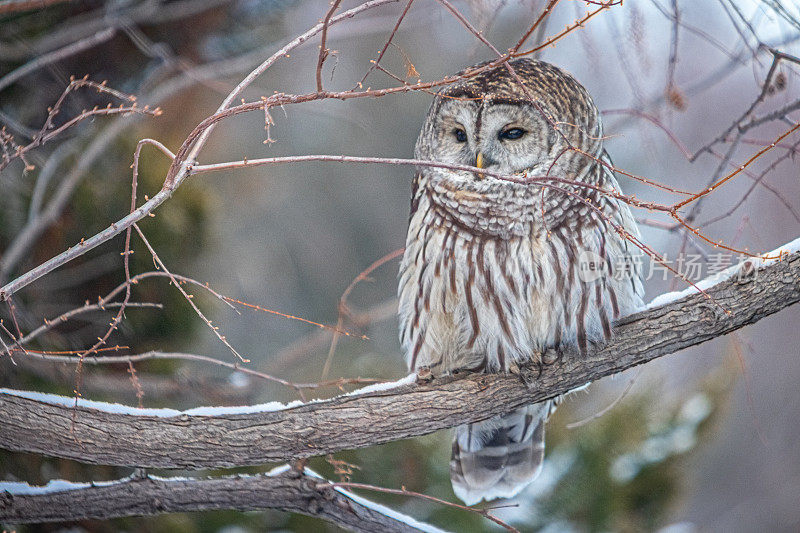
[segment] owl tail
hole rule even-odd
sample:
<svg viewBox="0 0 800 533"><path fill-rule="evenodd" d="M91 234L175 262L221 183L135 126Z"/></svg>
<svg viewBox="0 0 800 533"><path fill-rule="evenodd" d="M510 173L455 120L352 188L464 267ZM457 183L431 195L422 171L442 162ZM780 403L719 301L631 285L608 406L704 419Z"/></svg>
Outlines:
<svg viewBox="0 0 800 533"><path fill-rule="evenodd" d="M498 498L510 498L518 494L541 472L544 456L544 425L554 407L551 400L543 403L527 406L506 414L481 422L458 427L454 438L450 466L451 480L455 494L467 505L473 505L484 499L488 501Z"/></svg>

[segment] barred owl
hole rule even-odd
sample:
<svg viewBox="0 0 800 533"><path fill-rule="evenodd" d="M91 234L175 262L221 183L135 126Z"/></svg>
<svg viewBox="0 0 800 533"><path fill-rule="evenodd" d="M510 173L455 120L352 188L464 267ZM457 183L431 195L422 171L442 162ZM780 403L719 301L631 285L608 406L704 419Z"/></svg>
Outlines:
<svg viewBox="0 0 800 533"><path fill-rule="evenodd" d="M457 371L506 372L523 362L539 362L543 351L574 346L579 353L611 336L612 320L641 306L640 250L629 241L639 233L627 205L612 194L620 191L603 144L600 115L587 91L571 75L548 63L527 59L511 61L515 75L502 65L451 85L436 94L416 144L417 159L484 168L488 174L422 166L414 177L409 228L399 276L400 339L410 371L426 370L437 376ZM544 425L559 400L550 400L455 429L450 470L454 492L467 504L518 494L540 472L544 456ZM550 177L546 183L524 179ZM503 180L488 173L512 177Z"/></svg>

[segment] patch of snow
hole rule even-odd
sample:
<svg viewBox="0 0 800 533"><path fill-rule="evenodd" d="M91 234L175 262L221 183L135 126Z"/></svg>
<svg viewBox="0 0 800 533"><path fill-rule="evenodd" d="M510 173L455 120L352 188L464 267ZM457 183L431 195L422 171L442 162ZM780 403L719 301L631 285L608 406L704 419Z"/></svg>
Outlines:
<svg viewBox="0 0 800 533"><path fill-rule="evenodd" d="M182 413L177 410L165 408L137 408L115 403L102 402L83 399L79 398L77 402L77 406L117 414L126 414L138 416L172 417L178 416ZM46 393L0 388L0 394L2 394L24 398L52 405L57 405L67 407L71 407L75 406L75 398Z"/></svg>
<svg viewBox="0 0 800 533"><path fill-rule="evenodd" d="M387 517L408 525L421 531L429 533L447 533L446 531L429 524L419 521L407 515L400 513L381 504L376 503L355 494L340 487L334 487L335 490L347 498L359 504L383 515ZM319 479L326 479L321 476L309 468L305 468L305 473L310 476Z"/></svg>
<svg viewBox="0 0 800 533"><path fill-rule="evenodd" d="M710 276L683 290L666 293L658 296L638 311L643 311L666 305L688 296L696 294L701 290L706 291L717 284L737 276L744 264L749 263L756 271L783 259L788 255L800 252L800 237L792 241L785 244L770 252L759 257L749 258L736 265L734 265L715 275Z"/></svg>
<svg viewBox="0 0 800 533"><path fill-rule="evenodd" d="M97 481L90 483L74 482L58 479L49 481L46 485L40 486L34 486L24 482L0 482L0 493L5 492L15 495L38 495L51 493L85 489L93 487L101 487L124 483L134 479L135 475L129 477L110 481ZM242 478L246 477L255 478L261 476L274 477L290 470L291 466L287 463L274 468L265 474L241 475L235 477ZM198 480L198 478L180 476L168 477L163 477L150 474L147 476L151 479L169 483L189 482Z"/></svg>
<svg viewBox="0 0 800 533"><path fill-rule="evenodd" d="M587 390L592 383L593 382L588 382L583 385L578 386L568 391L567 390L567 394L575 393L577 392L581 392Z"/></svg>
<svg viewBox="0 0 800 533"><path fill-rule="evenodd" d="M196 416L217 416L239 414L244 414L270 412L275 412L300 406L307 404L299 399L286 404L275 401L262 404L247 406L216 406L197 407L180 412L181 415Z"/></svg>
<svg viewBox="0 0 800 533"><path fill-rule="evenodd" d="M274 468L265 474L268 477L273 477L281 474L291 469L291 466L288 464L284 464Z"/></svg>
<svg viewBox="0 0 800 533"><path fill-rule="evenodd" d="M147 474L148 479L156 480L169 483L170 482L175 482L175 483L196 481L204 478L195 478L183 476L163 477L151 474ZM251 477L246 475L244 476L237 476L240 477Z"/></svg>
<svg viewBox="0 0 800 533"><path fill-rule="evenodd" d="M108 486L120 483L128 479L109 481L105 481L89 483L79 483L58 479L49 481L46 485L40 486L33 486L25 482L0 482L0 493L6 492L15 495L37 495L74 490L86 489L93 487Z"/></svg>
<svg viewBox="0 0 800 533"><path fill-rule="evenodd" d="M249 533L250 530L238 525L226 525L218 529L216 533Z"/></svg>
<svg viewBox="0 0 800 533"><path fill-rule="evenodd" d="M96 401L79 398L77 402L77 407L88 408L108 413L135 416L149 416L165 418L184 416L217 416L275 412L321 402L326 400L312 400L304 402L299 400L285 403L275 401L256 405L234 406L202 406L182 411L168 408L140 408L114 403ZM67 407L75 406L75 398L71 397L33 391L26 391L4 388L0 388L0 394L20 397L52 405ZM416 382L416 374L411 374L399 380L369 385L346 394L345 396L356 396L375 392L386 391Z"/></svg>
<svg viewBox="0 0 800 533"><path fill-rule="evenodd" d="M417 377L416 373L412 373L399 380L372 384L345 394L345 396L356 396L376 392L385 391L416 383Z"/></svg>
<svg viewBox="0 0 800 533"><path fill-rule="evenodd" d="M335 490L351 500L359 504L383 515L427 533L447 533L446 531L429 524L417 520L409 516L396 511L378 503L370 501L342 488L336 487Z"/></svg>
<svg viewBox="0 0 800 533"><path fill-rule="evenodd" d="M670 524L658 530L657 533L694 533L701 530L693 523L688 521L683 521Z"/></svg>
<svg viewBox="0 0 800 533"><path fill-rule="evenodd" d="M96 401L79 398L76 406L96 410L108 413L136 416L150 416L166 418L182 416L214 416L271 412L280 411L315 402L304 402L297 400L286 404L279 402L275 402L246 406L197 407L183 411L167 408L140 408L114 403ZM24 391L4 388L0 388L0 394L25 398L39 402L67 407L74 407L76 398L32 391Z"/></svg>
<svg viewBox="0 0 800 533"><path fill-rule="evenodd" d="M679 420L684 423L694 424L698 424L709 416L713 408L711 401L705 393L697 393L682 405L679 415Z"/></svg>
<svg viewBox="0 0 800 533"><path fill-rule="evenodd" d="M539 533L578 533L580 530L575 526L566 520L556 520L542 527Z"/></svg>

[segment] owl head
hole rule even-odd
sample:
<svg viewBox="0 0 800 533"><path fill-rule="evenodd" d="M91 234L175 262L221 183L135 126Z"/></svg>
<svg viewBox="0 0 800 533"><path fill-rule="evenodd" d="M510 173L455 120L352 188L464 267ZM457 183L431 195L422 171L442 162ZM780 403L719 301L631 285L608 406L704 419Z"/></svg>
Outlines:
<svg viewBox="0 0 800 533"><path fill-rule="evenodd" d="M514 74L503 64L446 87L436 95L416 145L416 158L440 162L474 166L505 175L525 173L530 176L551 176L575 180L581 180L595 161L591 158L567 148L574 147L596 157L602 149L602 130L598 111L587 91L571 75L548 63L524 58L510 61ZM448 185L477 192L487 192L502 185L512 187L516 184L483 174L453 171L429 171L429 178L448 181Z"/></svg>

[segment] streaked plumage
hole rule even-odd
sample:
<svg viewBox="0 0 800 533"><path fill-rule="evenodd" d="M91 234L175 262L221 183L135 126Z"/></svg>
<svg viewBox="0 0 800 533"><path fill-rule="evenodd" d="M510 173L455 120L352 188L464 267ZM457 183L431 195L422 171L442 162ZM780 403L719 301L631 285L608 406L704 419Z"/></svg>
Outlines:
<svg viewBox="0 0 800 533"><path fill-rule="evenodd" d="M546 348L576 345L584 351L590 343L609 337L613 319L640 306L642 290L636 257L640 251L622 235L637 235L637 228L626 204L600 191L620 191L613 173L597 159L611 165L603 147L600 115L585 89L568 74L547 63L522 58L511 63L525 88L502 66L447 87L436 96L416 144L416 158L452 164L473 165L480 162L485 170L522 179L546 176L573 182L553 182L560 190L535 184L514 182L468 172L427 167L420 168L414 180L410 222L399 282L400 338L410 370L429 369L435 376L463 369L488 372L507 371L516 363L537 360ZM457 428L450 471L456 494L467 503L515 495L540 472L544 451L544 424L556 405L551 401L527 407L483 422Z"/></svg>

